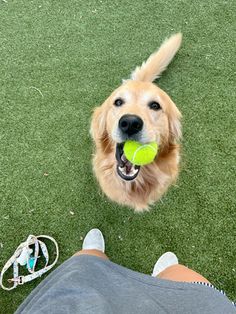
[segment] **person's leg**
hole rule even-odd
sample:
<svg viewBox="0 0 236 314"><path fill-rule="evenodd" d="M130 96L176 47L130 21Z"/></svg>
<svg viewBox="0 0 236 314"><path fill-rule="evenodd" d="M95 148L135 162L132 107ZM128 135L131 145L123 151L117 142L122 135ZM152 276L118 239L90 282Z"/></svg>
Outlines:
<svg viewBox="0 0 236 314"><path fill-rule="evenodd" d="M178 260L175 254L171 252L167 252L160 257L154 267L152 276L163 279L177 281L192 282L196 281L205 282L209 283L209 281L205 278L196 272L182 265L178 264ZM99 257L104 259L108 259L107 255L104 253L105 249L105 242L102 234L99 229L91 229L87 234L83 242L82 250L76 253L75 252L75 256L84 255L91 255Z"/></svg>
<svg viewBox="0 0 236 314"><path fill-rule="evenodd" d="M194 271L190 269L183 265L178 264L178 265L169 266L169 267L164 270L156 276L158 278L176 281L189 282L201 282L210 283L206 278Z"/></svg>
<svg viewBox="0 0 236 314"><path fill-rule="evenodd" d="M208 280L201 275L185 266L178 264L178 260L175 254L171 252L167 252L161 256L156 263L153 270L152 276L163 279L176 281L189 282L193 282L197 281L201 282L210 283Z"/></svg>
<svg viewBox="0 0 236 314"><path fill-rule="evenodd" d="M108 259L108 258L104 252L105 250L105 242L102 234L100 230L98 229L91 229L87 234L84 239L82 247L82 250L74 254L75 256L84 255L91 255L99 257L104 259Z"/></svg>
<svg viewBox="0 0 236 314"><path fill-rule="evenodd" d="M104 259L109 259L106 254L99 250L93 249L86 249L79 251L74 254L74 256L85 255L91 255L100 257Z"/></svg>

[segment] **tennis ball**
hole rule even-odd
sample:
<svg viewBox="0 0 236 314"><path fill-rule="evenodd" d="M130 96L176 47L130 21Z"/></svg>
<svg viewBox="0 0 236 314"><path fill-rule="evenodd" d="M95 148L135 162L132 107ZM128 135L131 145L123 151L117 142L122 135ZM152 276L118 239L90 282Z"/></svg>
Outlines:
<svg viewBox="0 0 236 314"><path fill-rule="evenodd" d="M152 162L157 154L158 150L158 146L156 142L152 142L147 144L143 144L136 141L133 141L129 140L125 142L124 147L124 152L125 156L132 164L140 166L148 164Z"/></svg>

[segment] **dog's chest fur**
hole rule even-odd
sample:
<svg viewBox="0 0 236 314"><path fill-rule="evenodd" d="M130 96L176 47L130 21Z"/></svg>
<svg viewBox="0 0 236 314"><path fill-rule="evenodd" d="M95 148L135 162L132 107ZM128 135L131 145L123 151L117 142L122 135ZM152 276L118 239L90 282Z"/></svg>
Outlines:
<svg viewBox="0 0 236 314"><path fill-rule="evenodd" d="M164 151L160 153L156 159L152 164L142 167L138 176L135 180L130 182L122 180L117 174L116 169L116 162L113 150L108 154L102 154L101 152L95 155L93 161L94 171L99 182L103 190L110 199L124 205L131 206L137 211L147 210L150 205L159 199L165 193L169 186L171 184L176 180L178 173L178 166L180 157L179 154L179 146L174 144Z"/></svg>

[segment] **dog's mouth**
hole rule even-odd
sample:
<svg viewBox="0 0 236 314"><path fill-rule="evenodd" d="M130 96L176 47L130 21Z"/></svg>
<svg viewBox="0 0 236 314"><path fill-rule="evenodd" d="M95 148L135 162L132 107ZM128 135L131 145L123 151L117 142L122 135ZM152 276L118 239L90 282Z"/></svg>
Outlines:
<svg viewBox="0 0 236 314"><path fill-rule="evenodd" d="M128 161L124 154L123 147L124 147L124 143L118 143L116 146L116 152L117 168L117 172L120 177L124 180L129 181L134 180L137 176L140 170L140 166L135 165Z"/></svg>

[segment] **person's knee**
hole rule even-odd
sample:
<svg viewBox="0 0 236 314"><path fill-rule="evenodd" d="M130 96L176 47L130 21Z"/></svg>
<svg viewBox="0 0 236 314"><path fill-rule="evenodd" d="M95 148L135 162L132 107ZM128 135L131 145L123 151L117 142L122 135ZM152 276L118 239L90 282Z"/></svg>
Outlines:
<svg viewBox="0 0 236 314"><path fill-rule="evenodd" d="M205 282L209 283L209 281L201 275L194 271L183 265L177 264L178 265L173 265L167 268L163 271L157 276L158 278L176 281L188 282L192 282L196 281Z"/></svg>
<svg viewBox="0 0 236 314"><path fill-rule="evenodd" d="M101 251L94 249L88 250L90 249L85 249L87 250L82 250L75 253L74 256L85 255L91 255L99 257L104 259L108 259L107 255Z"/></svg>

